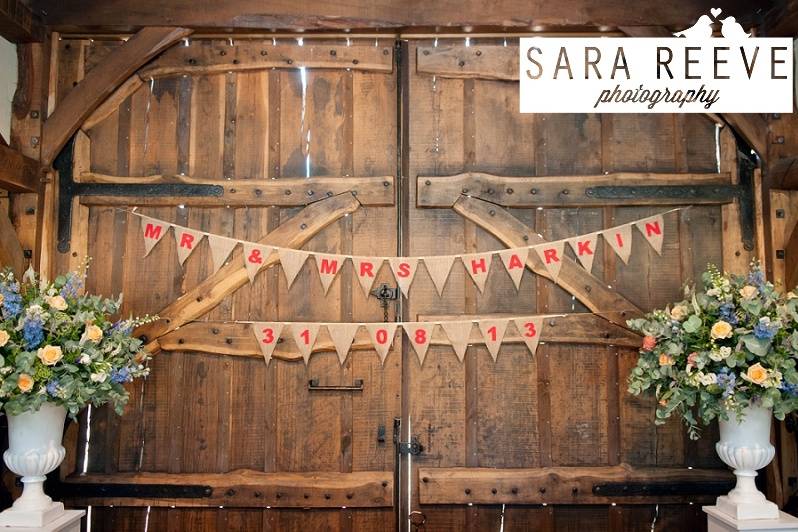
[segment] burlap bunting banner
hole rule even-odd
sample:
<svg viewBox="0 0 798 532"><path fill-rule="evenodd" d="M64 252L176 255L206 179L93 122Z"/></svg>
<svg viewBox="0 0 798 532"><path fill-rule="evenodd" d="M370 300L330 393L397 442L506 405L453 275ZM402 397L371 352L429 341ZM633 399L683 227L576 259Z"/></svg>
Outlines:
<svg viewBox="0 0 798 532"><path fill-rule="evenodd" d="M255 338L267 364L271 359L276 346L287 327L297 350L307 365L321 328L325 327L335 348L340 364L344 364L361 325L367 330L373 347L383 365L391 349L398 328L402 328L417 356L419 364L423 366L437 327L441 327L459 361L463 362L467 349L471 343L473 328L475 324L493 361L497 360L502 344L506 341L510 322L515 327L517 335L512 341L517 342L519 335L531 355L535 355L542 333L545 320L563 316L563 314L517 317L425 322L331 323L283 322L237 322L250 324Z"/></svg>
<svg viewBox="0 0 798 532"><path fill-rule="evenodd" d="M390 270L403 294L408 297L421 261L440 297L450 275L455 259L459 258L468 274L480 292L484 291L493 263L494 254L498 257L516 288L519 289L528 258L537 256L551 279L557 282L563 263L570 260L565 254L565 243L571 248L575 257L585 270L591 272L600 235L624 263L629 263L633 242L632 227L637 227L642 236L659 255L662 251L665 231L665 215L680 209L669 211L592 233L518 248L467 254L411 257L368 257L312 252L287 248L273 247L194 230L132 212L141 218L141 230L144 241L145 258L170 229L174 230L178 258L181 266L207 235L215 272L227 261L237 244L242 244L244 263L251 283L264 266L270 254L277 251L289 290L307 260L312 256L325 294L348 260L352 262L353 270L365 294L369 293L383 264L388 261Z"/></svg>

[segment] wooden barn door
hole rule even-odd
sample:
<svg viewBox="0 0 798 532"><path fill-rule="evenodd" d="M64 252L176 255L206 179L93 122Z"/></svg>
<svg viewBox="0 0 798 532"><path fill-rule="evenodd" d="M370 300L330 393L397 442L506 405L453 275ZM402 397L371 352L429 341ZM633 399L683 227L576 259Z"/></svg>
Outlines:
<svg viewBox="0 0 798 532"><path fill-rule="evenodd" d="M157 184L197 178L225 187L225 197L83 197L74 201L71 249L60 255L62 269L87 254L93 257L87 290L108 295L125 292L124 313L157 314L187 322L178 329L163 320L160 325L173 330L157 338L161 351L153 358L150 378L134 384L124 418L105 408L91 410L69 434L78 450L70 458L74 472L61 487L69 503L91 507L91 531L388 530L394 525L392 420L400 415L401 340L384 363L363 340L342 366L323 330L318 342L323 348L304 365L291 341L286 339L267 368L248 327L227 323L231 320L346 322L383 320L378 300L366 297L349 269L344 269L325 296L312 260L305 265L290 291L279 266L261 272L252 284L242 283L240 250L215 277L205 241L180 267L170 233L145 260L138 220L122 209L139 204L139 212L198 230L249 240L275 235L286 246L331 253L395 255L398 226L394 182L397 164L396 80L392 40L317 42L226 40L189 40L157 59L176 73L133 83L136 88L77 134L73 178L86 182L141 183L147 175ZM58 45L58 89L64 93L118 43L65 39ZM322 386L349 386L362 378L363 391L312 391L308 385L313 378ZM310 56L327 68L297 68ZM246 208L234 199L236 187L248 193ZM187 311L206 303L213 308L201 316ZM257 66L253 62L280 61L274 69ZM366 191L369 178L386 176ZM389 280L390 274L383 270L376 283ZM171 304L181 297L179 311Z"/></svg>
<svg viewBox="0 0 798 532"><path fill-rule="evenodd" d="M442 531L487 530L699 530L705 526L699 504L712 499L684 485L671 492L648 496L633 485L667 486L674 471L692 472L686 468L716 468L721 465L714 453L712 430L700 442L689 442L677 420L655 428L652 400L627 395L625 380L637 357L637 350L604 339L605 331L614 331L608 320L600 319L586 332L581 327L553 332L532 358L522 344L504 345L495 363L484 346L472 346L461 364L449 346L432 347L422 368L413 355L406 359L403 406L405 438L416 437L424 452L408 458L409 529ZM730 131L717 132L714 123L701 115L519 115L517 82L511 80L518 49L478 39L471 43L444 41L411 43L407 49L407 175L410 179L404 251L409 255L474 252L502 249L515 240L516 245L586 233L667 210L667 201L641 207L608 198L591 206L571 206L584 196L582 177L627 172L645 174L637 185L684 185L706 174L725 182L736 179L736 149ZM707 264L742 263L749 257L738 236L725 251L722 247L723 221L736 206L703 205L666 216L667 232L661 257L637 235L628 265L607 248L598 250L591 280L586 276L569 291L527 270L517 291L501 264L495 261L484 291L480 293L457 262L441 298L427 276L418 275L404 318L414 320L446 315L585 313L591 303L607 311L651 310L680 297L683 283L698 278ZM475 172L532 179L509 185L475 174L446 179L435 178ZM619 481L608 498L594 487ZM556 198L535 207L535 194ZM723 471L712 469L707 478L723 478ZM565 176L560 179L535 181L535 176ZM623 323L623 315L607 316Z"/></svg>

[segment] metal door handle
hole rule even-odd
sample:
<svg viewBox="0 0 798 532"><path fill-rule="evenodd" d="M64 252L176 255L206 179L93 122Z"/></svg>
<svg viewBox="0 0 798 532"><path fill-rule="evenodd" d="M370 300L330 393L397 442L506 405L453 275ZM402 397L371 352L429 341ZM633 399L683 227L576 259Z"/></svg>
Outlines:
<svg viewBox="0 0 798 532"><path fill-rule="evenodd" d="M355 379L353 385L320 385L318 379L310 379L308 383L308 391L337 391L358 392L363 390L364 383L363 379Z"/></svg>

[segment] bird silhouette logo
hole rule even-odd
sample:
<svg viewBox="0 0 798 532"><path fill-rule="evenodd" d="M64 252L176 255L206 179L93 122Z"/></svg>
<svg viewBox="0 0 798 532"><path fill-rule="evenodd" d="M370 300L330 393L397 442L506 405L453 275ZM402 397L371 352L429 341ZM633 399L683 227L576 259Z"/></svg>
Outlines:
<svg viewBox="0 0 798 532"><path fill-rule="evenodd" d="M695 24L691 27L672 34L676 37L684 37L693 40L703 40L712 38L714 31L714 24L720 22L721 24L721 35L725 38L738 40L750 37L750 33L747 33L743 27L736 21L735 17L731 16L727 17L722 20L718 18L722 11L720 8L712 8L709 15L705 14L701 16Z"/></svg>

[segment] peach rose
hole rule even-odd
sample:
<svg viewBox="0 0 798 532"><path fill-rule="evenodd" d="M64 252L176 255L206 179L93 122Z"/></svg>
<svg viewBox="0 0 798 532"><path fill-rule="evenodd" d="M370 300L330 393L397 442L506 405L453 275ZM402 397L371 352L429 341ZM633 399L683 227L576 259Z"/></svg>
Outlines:
<svg viewBox="0 0 798 532"><path fill-rule="evenodd" d="M757 296L758 292L757 288L751 285L747 285L740 289L739 292L742 298L748 300L752 299Z"/></svg>
<svg viewBox="0 0 798 532"><path fill-rule="evenodd" d="M23 392L27 392L31 390L33 386L34 382L33 378L29 375L24 373L21 373L18 378L17 381L19 389Z"/></svg>
<svg viewBox="0 0 798 532"><path fill-rule="evenodd" d="M711 329L711 337L714 339L723 339L731 337L732 333L732 327L727 321L720 320L713 325Z"/></svg>
<svg viewBox="0 0 798 532"><path fill-rule="evenodd" d="M662 353L659 357L659 365L662 366L670 366L674 364L674 360L672 356Z"/></svg>
<svg viewBox="0 0 798 532"><path fill-rule="evenodd" d="M682 321L687 315L688 311L687 307L680 305L676 305L670 312L671 318L678 321Z"/></svg>
<svg viewBox="0 0 798 532"><path fill-rule="evenodd" d="M762 367L760 363L756 363L748 368L746 374L747 380L757 384L761 385L767 380L768 376L768 370Z"/></svg>
<svg viewBox="0 0 798 532"><path fill-rule="evenodd" d="M10 335L4 330L0 330L0 347L1 347L5 346L8 342L10 338Z"/></svg>
<svg viewBox="0 0 798 532"><path fill-rule="evenodd" d="M103 332L101 328L92 324L87 325L85 330L84 337L89 340L95 342L99 342L103 336Z"/></svg>
<svg viewBox="0 0 798 532"><path fill-rule="evenodd" d="M67 309L67 303L65 299L60 295L56 295L45 298L45 300L50 307L58 311L62 311Z"/></svg>
<svg viewBox="0 0 798 532"><path fill-rule="evenodd" d="M63 358L61 347L57 346L47 345L42 348L39 348L37 354L38 357L44 365L50 366L54 365Z"/></svg>
<svg viewBox="0 0 798 532"><path fill-rule="evenodd" d="M687 360L687 366L690 367L695 367L696 365L696 359L698 358L698 354L697 352L693 352L688 355Z"/></svg>
<svg viewBox="0 0 798 532"><path fill-rule="evenodd" d="M648 351L649 351L653 350L656 345L656 341L655 337L648 335L644 337L642 345L642 349Z"/></svg>

